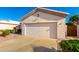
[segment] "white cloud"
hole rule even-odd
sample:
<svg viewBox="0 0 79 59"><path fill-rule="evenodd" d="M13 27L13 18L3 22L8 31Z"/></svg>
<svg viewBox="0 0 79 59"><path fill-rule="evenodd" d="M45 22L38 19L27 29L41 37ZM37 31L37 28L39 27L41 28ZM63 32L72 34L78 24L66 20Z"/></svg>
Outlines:
<svg viewBox="0 0 79 59"><path fill-rule="evenodd" d="M8 23L17 24L21 23L19 21L7 20L0 20L0 22L4 23Z"/></svg>

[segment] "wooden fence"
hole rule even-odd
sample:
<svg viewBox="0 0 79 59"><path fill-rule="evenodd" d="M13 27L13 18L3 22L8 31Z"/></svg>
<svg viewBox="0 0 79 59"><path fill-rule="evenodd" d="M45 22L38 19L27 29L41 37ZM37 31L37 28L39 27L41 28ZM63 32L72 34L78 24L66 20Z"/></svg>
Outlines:
<svg viewBox="0 0 79 59"><path fill-rule="evenodd" d="M69 25L67 25L67 35L70 36L77 36L77 26Z"/></svg>

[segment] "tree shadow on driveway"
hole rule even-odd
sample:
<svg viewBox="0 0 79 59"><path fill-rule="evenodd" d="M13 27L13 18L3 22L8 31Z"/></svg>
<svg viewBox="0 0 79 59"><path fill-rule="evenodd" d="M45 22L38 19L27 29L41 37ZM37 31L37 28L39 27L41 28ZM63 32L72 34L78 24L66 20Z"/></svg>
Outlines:
<svg viewBox="0 0 79 59"><path fill-rule="evenodd" d="M41 47L35 47L33 48L34 52L56 52L58 51L54 48L50 49L50 48L39 46Z"/></svg>

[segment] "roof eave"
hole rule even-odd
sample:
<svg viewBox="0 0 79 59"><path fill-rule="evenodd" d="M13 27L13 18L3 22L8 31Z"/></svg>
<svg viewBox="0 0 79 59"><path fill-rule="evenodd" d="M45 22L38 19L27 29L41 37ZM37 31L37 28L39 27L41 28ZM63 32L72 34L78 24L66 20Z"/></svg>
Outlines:
<svg viewBox="0 0 79 59"><path fill-rule="evenodd" d="M43 8L39 7L41 8L36 8L32 11L26 15L21 18L22 21L32 15L38 11L45 12L51 14L56 14L57 16L66 17L69 13L59 11L47 9L45 8Z"/></svg>

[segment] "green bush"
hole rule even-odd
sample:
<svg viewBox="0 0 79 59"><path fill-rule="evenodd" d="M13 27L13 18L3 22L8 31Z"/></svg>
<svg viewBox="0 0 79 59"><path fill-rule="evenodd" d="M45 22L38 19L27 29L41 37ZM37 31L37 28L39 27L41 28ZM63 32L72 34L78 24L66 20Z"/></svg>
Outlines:
<svg viewBox="0 0 79 59"><path fill-rule="evenodd" d="M79 40L62 40L59 44L63 51L68 52L79 52Z"/></svg>
<svg viewBox="0 0 79 59"><path fill-rule="evenodd" d="M15 30L6 30L9 31L11 33L15 33ZM4 29L4 31L5 31L5 30Z"/></svg>
<svg viewBox="0 0 79 59"><path fill-rule="evenodd" d="M3 32L5 30L0 30L0 32Z"/></svg>
<svg viewBox="0 0 79 59"><path fill-rule="evenodd" d="M8 30L4 30L2 33L3 36L6 36L10 34L10 31Z"/></svg>
<svg viewBox="0 0 79 59"><path fill-rule="evenodd" d="M15 33L15 30L12 30L9 32L14 33Z"/></svg>
<svg viewBox="0 0 79 59"><path fill-rule="evenodd" d="M14 33L16 31L14 30L7 30L11 32L9 33Z"/></svg>

